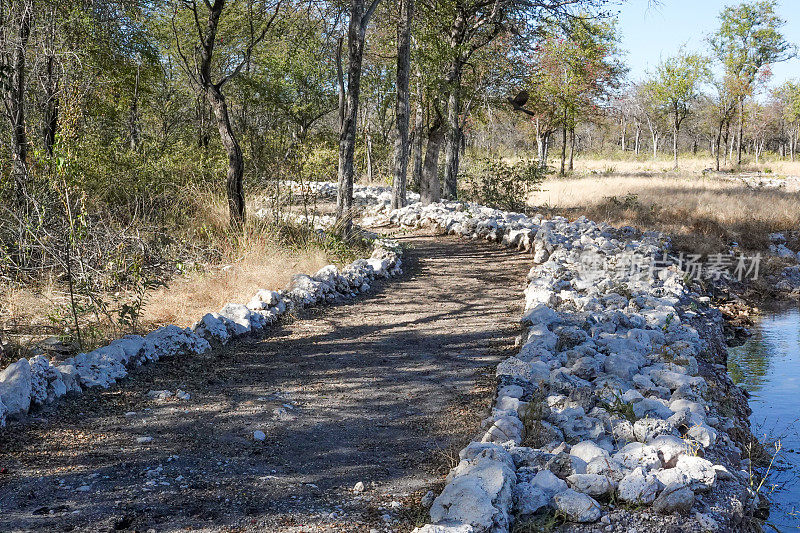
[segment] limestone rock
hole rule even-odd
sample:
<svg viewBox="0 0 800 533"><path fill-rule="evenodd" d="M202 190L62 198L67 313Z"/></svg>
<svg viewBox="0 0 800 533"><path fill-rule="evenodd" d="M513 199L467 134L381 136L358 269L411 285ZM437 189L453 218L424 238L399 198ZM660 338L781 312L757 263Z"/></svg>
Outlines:
<svg viewBox="0 0 800 533"><path fill-rule="evenodd" d="M28 360L22 358L4 369L0 374L0 400L5 406L9 415L14 415L27 412L30 406L32 382L31 369Z"/></svg>
<svg viewBox="0 0 800 533"><path fill-rule="evenodd" d="M653 503L653 510L662 514L671 514L676 512L682 514L687 514L691 509L694 504L695 498L694 492L687 486L679 484L672 484L667 486L655 500Z"/></svg>
<svg viewBox="0 0 800 533"><path fill-rule="evenodd" d="M599 503L589 496L577 492L571 489L569 489L554 496L553 500L555 508L566 515L571 521L582 523L589 523L597 521L600 517L602 513Z"/></svg>
<svg viewBox="0 0 800 533"><path fill-rule="evenodd" d="M594 498L599 498L611 495L616 488L616 483L604 475L594 474L574 474L567 477L567 481L570 487L576 491L590 496Z"/></svg>
<svg viewBox="0 0 800 533"><path fill-rule="evenodd" d="M618 495L621 500L629 503L643 505L649 505L653 503L663 486L653 474L646 474L644 468L638 467L628 474L619 482L618 489Z"/></svg>

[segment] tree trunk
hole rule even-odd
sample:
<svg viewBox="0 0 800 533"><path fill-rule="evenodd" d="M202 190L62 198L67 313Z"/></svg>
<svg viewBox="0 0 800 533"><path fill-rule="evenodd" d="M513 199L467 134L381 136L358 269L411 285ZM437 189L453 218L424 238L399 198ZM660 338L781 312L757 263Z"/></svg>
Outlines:
<svg viewBox="0 0 800 533"><path fill-rule="evenodd" d="M574 170L574 164L575 142L576 138L575 133L575 127L573 126L570 130L570 147L569 164L568 168L570 172Z"/></svg>
<svg viewBox="0 0 800 533"><path fill-rule="evenodd" d="M350 19L348 29L348 73L347 94L344 100L345 107L344 112L340 111L342 119L339 142L338 184L336 217L340 232L343 237L348 238L352 235L354 158L362 65L365 35L369 20L377 4L376 0L366 10L364 0L351 0L350 7Z"/></svg>
<svg viewBox="0 0 800 533"><path fill-rule="evenodd" d="M450 92L448 98L447 133L446 146L446 157L444 181L444 197L453 200L457 199L457 177L459 164L460 148L460 122L459 118L460 114L460 64L455 60L452 68L456 70L455 74L451 75L453 80L450 84Z"/></svg>
<svg viewBox="0 0 800 533"><path fill-rule="evenodd" d="M539 121L537 117L536 122L536 127L535 127L537 147L537 156L539 163L540 168L545 168L546 164L544 160L544 151L543 138L540 129Z"/></svg>
<svg viewBox="0 0 800 533"><path fill-rule="evenodd" d="M543 139L543 168L547 168L547 163L549 155L550 142L551 132L549 131L544 134Z"/></svg>
<svg viewBox="0 0 800 533"><path fill-rule="evenodd" d="M372 148L372 144L371 135L368 129L365 133L365 158L367 182L371 184L373 181Z"/></svg>
<svg viewBox="0 0 800 533"><path fill-rule="evenodd" d="M721 120L718 125L718 129L716 137L715 153L716 165L716 171L719 172L720 170L720 150L723 131L723 125L725 124Z"/></svg>
<svg viewBox="0 0 800 533"><path fill-rule="evenodd" d="M412 177L411 182L413 187L420 191L422 180L424 133L423 135L424 123L424 114L422 102L421 86L420 91L417 97L415 113L414 138L412 145Z"/></svg>
<svg viewBox="0 0 800 533"><path fill-rule="evenodd" d="M565 176L566 151L567 143L567 121L568 113L565 107L563 118L562 129L562 140L560 168L560 175Z"/></svg>
<svg viewBox="0 0 800 533"><path fill-rule="evenodd" d="M130 141L130 146L131 150L135 150L138 148L140 140L139 118L138 101L139 84L140 72L140 65L137 65L137 70L135 79L134 90L131 104L129 121Z"/></svg>
<svg viewBox="0 0 800 533"><path fill-rule="evenodd" d="M59 83L59 79L55 69L55 57L48 54L47 61L45 87L45 103L42 135L45 149L50 156L52 156L58 127L59 109L59 101L58 97Z"/></svg>
<svg viewBox="0 0 800 533"><path fill-rule="evenodd" d="M739 102L739 118L738 122L737 145L737 165L742 165L742 145L744 117L744 97L740 97Z"/></svg>
<svg viewBox="0 0 800 533"><path fill-rule="evenodd" d="M17 201L22 202L25 195L28 174L27 165L28 142L25 124L25 106L26 80L25 76L27 45L30 37L33 5L26 1L21 1L18 5L20 6L18 34L14 52L10 86L7 91L7 106L9 111L12 133L12 174L15 181Z"/></svg>
<svg viewBox="0 0 800 533"><path fill-rule="evenodd" d="M422 204L427 205L441 200L441 184L439 179L438 164L441 145L444 139L444 126L438 118L429 132L426 152L423 167L420 186L420 195Z"/></svg>
<svg viewBox="0 0 800 533"><path fill-rule="evenodd" d="M400 16L397 28L397 52L398 50L396 81L397 98L396 107L396 117L397 137L395 145L394 175L393 180L392 209L398 209L405 206L407 202L406 197L408 157L410 101L409 89L410 73L411 22L413 15L413 0L400 0Z"/></svg>
<svg viewBox="0 0 800 533"><path fill-rule="evenodd" d="M653 154L652 156L654 160L657 159L657 153L659 136L657 132L653 132L652 135L652 146Z"/></svg>
<svg viewBox="0 0 800 533"><path fill-rule="evenodd" d="M673 141L674 169L678 170L679 166L678 161L678 143L679 129L680 125L677 110L674 118Z"/></svg>
<svg viewBox="0 0 800 533"><path fill-rule="evenodd" d="M242 151L233 131L226 101L224 95L215 85L207 89L207 95L215 117L222 144L228 156L228 167L226 179L226 189L231 226L235 228L241 228L245 222L245 201L243 187L244 164Z"/></svg>
<svg viewBox="0 0 800 533"><path fill-rule="evenodd" d="M641 129L640 124L636 123L635 138L635 145L634 147L635 155L639 156L640 152L640 139Z"/></svg>

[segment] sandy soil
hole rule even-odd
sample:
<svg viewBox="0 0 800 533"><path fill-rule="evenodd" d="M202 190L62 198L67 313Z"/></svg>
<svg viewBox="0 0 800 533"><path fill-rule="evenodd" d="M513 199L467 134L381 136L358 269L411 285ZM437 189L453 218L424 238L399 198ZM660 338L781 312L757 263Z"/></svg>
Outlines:
<svg viewBox="0 0 800 533"><path fill-rule="evenodd" d="M409 247L404 276L379 285L365 297L302 313L295 321L277 327L266 337L243 340L200 357L166 360L136 370L122 383L108 390L92 390L33 415L25 424L13 423L0 434L0 531L192 531L407 531L426 517L418 501L431 487L438 487L456 452L480 431L480 418L471 412L476 404L488 409L493 389L492 367L512 350L530 256L486 244L464 242L448 237L417 234L401 238ZM192 395L188 400L154 400L147 391L179 388ZM357 496L351 489L361 480L367 489ZM253 440L256 429L267 434L264 442ZM139 437L152 437L149 443L137 443Z"/></svg>

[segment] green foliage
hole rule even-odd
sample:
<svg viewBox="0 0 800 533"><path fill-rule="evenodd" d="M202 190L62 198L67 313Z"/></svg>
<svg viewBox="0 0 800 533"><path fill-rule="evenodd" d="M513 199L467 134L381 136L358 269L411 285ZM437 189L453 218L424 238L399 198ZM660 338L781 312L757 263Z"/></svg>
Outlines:
<svg viewBox="0 0 800 533"><path fill-rule="evenodd" d="M735 85L736 94L740 97L746 97L752 93L759 78L766 79L770 74L769 65L773 63L783 61L793 56L795 52L794 46L785 41L780 29L786 22L777 15L778 5L777 0L755 0L724 8L719 17L721 27L708 39L714 52Z"/></svg>
<svg viewBox="0 0 800 533"><path fill-rule="evenodd" d="M500 209L511 211L524 211L528 193L536 191L545 178L545 172L536 161L528 160L521 160L513 164L509 164L502 160L484 159L477 161L464 173L460 175L460 197L464 199Z"/></svg>
<svg viewBox="0 0 800 533"><path fill-rule="evenodd" d="M695 53L691 53L681 50L677 55L664 59L658 64L650 82L645 85L646 90L650 91L655 101L665 109L671 115L678 124L689 114L691 106L698 100L701 84L709 78L710 73L706 59Z"/></svg>

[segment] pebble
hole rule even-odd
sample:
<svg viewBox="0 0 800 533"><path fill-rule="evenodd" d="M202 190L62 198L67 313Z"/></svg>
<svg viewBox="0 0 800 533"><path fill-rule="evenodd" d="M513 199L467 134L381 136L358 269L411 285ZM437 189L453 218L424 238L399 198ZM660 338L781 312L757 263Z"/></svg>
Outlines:
<svg viewBox="0 0 800 533"><path fill-rule="evenodd" d="M253 436L254 440L259 441L265 441L266 437L266 435L263 431L257 430L253 432Z"/></svg>
<svg viewBox="0 0 800 533"><path fill-rule="evenodd" d="M152 442L153 441L153 437L149 436L144 436L140 437L136 437L136 443L139 444L147 444Z"/></svg>

